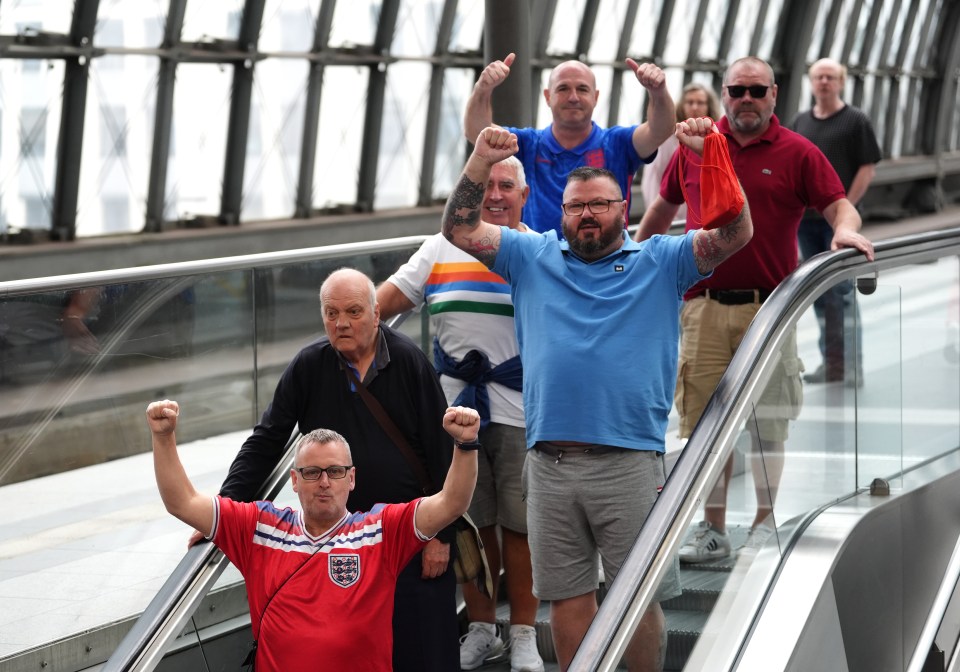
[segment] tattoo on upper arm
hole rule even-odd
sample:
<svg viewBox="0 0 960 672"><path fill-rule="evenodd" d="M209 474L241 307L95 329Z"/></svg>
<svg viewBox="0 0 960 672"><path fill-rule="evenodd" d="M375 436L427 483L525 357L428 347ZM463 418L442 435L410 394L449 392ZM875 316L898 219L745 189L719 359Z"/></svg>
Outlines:
<svg viewBox="0 0 960 672"><path fill-rule="evenodd" d="M453 239L453 227L458 226L476 227L480 220L480 207L482 203L485 190L485 184L472 182L466 175L462 175L453 192L448 199L444 212L443 225L443 234L448 241Z"/></svg>
<svg viewBox="0 0 960 672"><path fill-rule="evenodd" d="M466 251L480 261L489 268L493 268L499 248L499 237L484 236L478 240L471 240Z"/></svg>

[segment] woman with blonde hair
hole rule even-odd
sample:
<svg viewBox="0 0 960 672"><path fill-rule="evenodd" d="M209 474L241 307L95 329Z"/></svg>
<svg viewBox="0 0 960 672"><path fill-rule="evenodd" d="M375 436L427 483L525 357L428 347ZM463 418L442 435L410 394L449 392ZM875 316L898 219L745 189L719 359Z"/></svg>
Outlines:
<svg viewBox="0 0 960 672"><path fill-rule="evenodd" d="M716 94L709 86L696 82L691 82L684 87L681 95L676 104L676 120L680 122L692 117L710 116L715 122L721 115L719 100ZM655 200L659 193L663 174L678 144L677 138L672 134L659 148L657 156L651 163L645 165L642 174L641 191L646 209ZM676 218L686 219L686 205L681 205Z"/></svg>

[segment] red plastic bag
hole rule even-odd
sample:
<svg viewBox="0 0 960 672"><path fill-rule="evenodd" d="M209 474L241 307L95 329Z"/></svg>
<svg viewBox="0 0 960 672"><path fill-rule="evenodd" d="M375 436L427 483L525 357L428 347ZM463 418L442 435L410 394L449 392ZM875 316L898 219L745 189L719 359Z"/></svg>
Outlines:
<svg viewBox="0 0 960 672"><path fill-rule="evenodd" d="M704 138L703 154L701 160L700 187L700 203L695 206L687 195L683 178L683 151L678 160L680 183L688 208L699 214L699 218L703 229L708 230L726 225L738 216L744 205L744 197L730 159L726 137L721 133L711 133Z"/></svg>

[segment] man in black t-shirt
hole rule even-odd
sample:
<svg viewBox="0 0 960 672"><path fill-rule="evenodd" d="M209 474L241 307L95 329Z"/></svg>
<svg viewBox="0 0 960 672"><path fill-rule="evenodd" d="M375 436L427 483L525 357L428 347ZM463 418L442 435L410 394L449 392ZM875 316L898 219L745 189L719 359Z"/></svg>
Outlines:
<svg viewBox="0 0 960 672"><path fill-rule="evenodd" d="M871 122L861 110L845 103L841 98L846 80L846 67L831 59L825 58L815 62L808 71L815 102L814 108L798 115L791 125L792 129L812 141L825 155L836 171L847 193L848 200L855 206L860 202L875 174L875 165L882 157ZM824 361L817 369L803 377L808 382L845 381L847 385L862 386L862 332L856 325L852 283L847 282L833 288L815 301L814 308L820 327L820 350ZM829 249L833 234L832 228L816 211L808 210L800 225L797 239L804 259ZM850 323L850 328L845 330L845 317Z"/></svg>

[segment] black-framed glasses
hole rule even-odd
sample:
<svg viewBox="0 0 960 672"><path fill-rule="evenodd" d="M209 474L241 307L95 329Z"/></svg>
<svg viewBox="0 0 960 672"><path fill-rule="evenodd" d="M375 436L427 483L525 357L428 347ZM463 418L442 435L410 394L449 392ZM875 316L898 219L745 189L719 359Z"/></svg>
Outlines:
<svg viewBox="0 0 960 672"><path fill-rule="evenodd" d="M329 478L335 480L344 478L353 465L333 465L324 468L313 466L294 468L301 476L304 480L311 481L319 480L325 471Z"/></svg>
<svg viewBox="0 0 960 672"><path fill-rule="evenodd" d="M607 212L613 203L622 203L624 199L596 199L587 203L579 202L570 202L562 204L563 212L567 215L573 216L582 214L586 206L594 214L601 214Z"/></svg>
<svg viewBox="0 0 960 672"><path fill-rule="evenodd" d="M746 92L749 92L751 97L755 99L765 98L767 92L770 87L765 85L753 85L749 86L739 85L727 85L726 87L727 91L731 98L742 98Z"/></svg>

